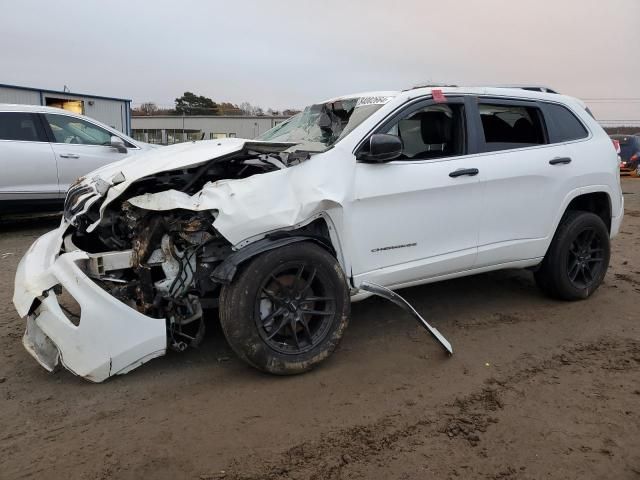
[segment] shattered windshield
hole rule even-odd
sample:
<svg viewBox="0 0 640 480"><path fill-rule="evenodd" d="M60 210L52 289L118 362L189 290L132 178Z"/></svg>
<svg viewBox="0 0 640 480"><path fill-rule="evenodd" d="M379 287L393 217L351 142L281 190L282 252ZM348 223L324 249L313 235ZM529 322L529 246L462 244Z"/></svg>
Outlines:
<svg viewBox="0 0 640 480"><path fill-rule="evenodd" d="M296 151L323 152L335 144L391 99L389 96L368 96L366 97L356 97L308 106L301 112L257 137L255 140L285 142L294 142L298 144L290 150Z"/></svg>

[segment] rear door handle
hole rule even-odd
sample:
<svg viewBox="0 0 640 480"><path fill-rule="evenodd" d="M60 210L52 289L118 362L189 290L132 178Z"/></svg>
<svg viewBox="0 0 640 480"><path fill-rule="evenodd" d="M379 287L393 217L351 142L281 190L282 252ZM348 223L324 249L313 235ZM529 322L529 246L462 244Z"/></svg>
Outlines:
<svg viewBox="0 0 640 480"><path fill-rule="evenodd" d="M551 160L549 162L550 165L562 165L571 163L572 159L569 157L559 157Z"/></svg>
<svg viewBox="0 0 640 480"><path fill-rule="evenodd" d="M62 154L58 155L62 158L65 158L76 159L80 158L80 156L76 154L70 153L64 153L66 154Z"/></svg>
<svg viewBox="0 0 640 480"><path fill-rule="evenodd" d="M474 176L478 174L479 170L476 168L462 168L464 169L459 169L449 173L449 177L454 178L462 176Z"/></svg>

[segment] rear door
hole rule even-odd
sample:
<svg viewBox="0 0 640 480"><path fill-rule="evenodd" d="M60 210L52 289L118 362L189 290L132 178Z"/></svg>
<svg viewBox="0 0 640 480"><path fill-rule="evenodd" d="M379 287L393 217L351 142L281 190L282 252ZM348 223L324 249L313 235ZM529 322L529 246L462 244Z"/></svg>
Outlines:
<svg viewBox="0 0 640 480"><path fill-rule="evenodd" d="M478 160L480 170L481 196L480 223L476 267L492 266L514 261L535 259L544 256L553 232L556 217L568 192L579 186L580 165L571 157L571 151L565 143L552 143L554 133L549 130L549 117L544 114L544 106L539 102L516 99L479 98L474 116L481 134L478 149L484 153Z"/></svg>
<svg viewBox="0 0 640 480"><path fill-rule="evenodd" d="M116 148L110 146L112 133L93 122L70 115L46 113L42 115L52 141L52 145L56 158L58 170L60 191L63 195L76 179L104 165L124 158L128 154L119 152ZM133 147L124 139L126 147Z"/></svg>
<svg viewBox="0 0 640 480"><path fill-rule="evenodd" d="M0 201L14 201L18 202L59 199L58 180L55 158L52 148L47 140L43 127L37 114L26 112L5 111L0 113L0 164L2 168L0 175Z"/></svg>

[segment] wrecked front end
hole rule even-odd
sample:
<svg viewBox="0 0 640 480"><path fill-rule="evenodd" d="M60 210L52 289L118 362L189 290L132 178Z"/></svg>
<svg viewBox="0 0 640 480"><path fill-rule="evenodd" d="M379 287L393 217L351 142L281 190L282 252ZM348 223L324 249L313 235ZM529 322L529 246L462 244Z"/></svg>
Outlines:
<svg viewBox="0 0 640 480"><path fill-rule="evenodd" d="M216 307L220 289L226 278L216 274L216 270L234 251L233 245L213 227L219 211L207 208L189 210L177 208L158 210L139 208L131 200L165 192L197 199L204 187L223 181L231 181L285 169L299 160L273 154L285 149L287 145L248 146L236 143L236 151L175 169L151 173L140 178L133 178L131 164L104 169L90 179L83 179L68 191L63 220L59 228L42 236L30 248L20 263L15 278L14 304L20 315L28 319L23 342L27 350L50 372L60 364L75 374L95 382L100 382L113 375L126 373L151 359L165 354L168 348L178 351L200 344L205 334L204 310Z"/></svg>

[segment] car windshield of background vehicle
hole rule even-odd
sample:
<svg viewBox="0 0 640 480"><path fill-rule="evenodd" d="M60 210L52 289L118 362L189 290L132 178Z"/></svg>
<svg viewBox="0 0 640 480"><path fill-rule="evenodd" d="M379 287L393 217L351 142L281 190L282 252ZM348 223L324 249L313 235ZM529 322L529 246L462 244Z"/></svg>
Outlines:
<svg viewBox="0 0 640 480"><path fill-rule="evenodd" d="M308 106L301 112L259 136L256 140L282 142L294 142L298 144L290 150L295 151L306 151L318 153L325 151L338 142L391 99L391 96L370 96L368 97L357 97Z"/></svg>

